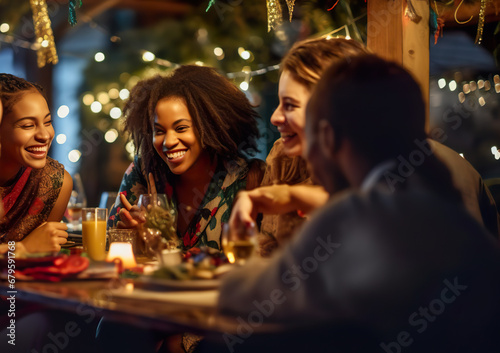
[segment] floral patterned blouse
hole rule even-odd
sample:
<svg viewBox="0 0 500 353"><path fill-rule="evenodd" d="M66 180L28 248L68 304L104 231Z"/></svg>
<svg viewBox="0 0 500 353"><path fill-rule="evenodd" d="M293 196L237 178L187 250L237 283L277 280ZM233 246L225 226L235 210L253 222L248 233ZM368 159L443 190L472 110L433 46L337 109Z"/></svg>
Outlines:
<svg viewBox="0 0 500 353"><path fill-rule="evenodd" d="M235 162L219 164L199 208L191 220L185 234L178 234L182 242L183 251L196 247L206 246L214 249L221 250L221 242L222 224L227 223L229 219L233 201L238 191L245 188L248 174L248 162L242 158ZM140 159L137 155L126 171L120 187L119 194L123 193L131 204L137 204L140 194L147 193L147 179ZM173 179L160 186L156 180L156 189L161 193L165 193L178 210ZM114 226L119 219L119 211L123 206L118 196L109 216L108 226Z"/></svg>

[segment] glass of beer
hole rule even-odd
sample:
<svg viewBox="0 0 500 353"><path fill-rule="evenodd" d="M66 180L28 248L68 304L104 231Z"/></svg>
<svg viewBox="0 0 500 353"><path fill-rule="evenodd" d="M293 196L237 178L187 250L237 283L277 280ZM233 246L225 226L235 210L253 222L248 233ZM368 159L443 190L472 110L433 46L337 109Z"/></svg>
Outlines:
<svg viewBox="0 0 500 353"><path fill-rule="evenodd" d="M105 208L82 208L82 241L84 250L93 261L104 261L106 257L106 224L108 216L108 210Z"/></svg>
<svg viewBox="0 0 500 353"><path fill-rule="evenodd" d="M232 231L227 223L223 224L222 233L222 247L229 262L238 265L244 265L249 258L255 254L256 250L257 237L255 235L255 226L247 227L243 229L239 229L238 231Z"/></svg>

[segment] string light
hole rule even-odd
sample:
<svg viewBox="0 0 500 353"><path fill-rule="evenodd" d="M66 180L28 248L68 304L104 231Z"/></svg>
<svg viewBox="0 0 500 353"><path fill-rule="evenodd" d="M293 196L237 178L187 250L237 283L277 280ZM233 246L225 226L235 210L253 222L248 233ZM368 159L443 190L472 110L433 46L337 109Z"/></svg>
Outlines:
<svg viewBox="0 0 500 353"><path fill-rule="evenodd" d="M113 143L118 137L118 131L115 129L110 129L105 133L104 137L107 143Z"/></svg>
<svg viewBox="0 0 500 353"><path fill-rule="evenodd" d="M56 142L59 144L64 144L66 142L67 138L68 137L64 134L58 134L56 138Z"/></svg>
<svg viewBox="0 0 500 353"><path fill-rule="evenodd" d="M92 112L97 113L99 113L102 109L102 104L100 102L96 101L94 101L91 105L90 107Z"/></svg>
<svg viewBox="0 0 500 353"><path fill-rule="evenodd" d="M149 51L145 51L142 56L142 60L146 62L151 62L155 59L156 55Z"/></svg>
<svg viewBox="0 0 500 353"><path fill-rule="evenodd" d="M95 54L94 58L96 62L101 62L105 60L105 55L101 52L99 52Z"/></svg>
<svg viewBox="0 0 500 353"><path fill-rule="evenodd" d="M115 107L110 110L110 117L113 119L117 119L121 117L122 116L122 112L120 108L116 107Z"/></svg>
<svg viewBox="0 0 500 353"><path fill-rule="evenodd" d="M74 163L78 162L81 156L81 152L78 150L74 149L68 153L68 158L70 162Z"/></svg>
<svg viewBox="0 0 500 353"><path fill-rule="evenodd" d="M130 94L129 90L124 88L125 89L120 90L119 95L119 97L123 100L124 100L128 99Z"/></svg>
<svg viewBox="0 0 500 353"><path fill-rule="evenodd" d="M70 111L68 106L64 105L63 105L59 107L57 111L57 115L61 118L66 118Z"/></svg>

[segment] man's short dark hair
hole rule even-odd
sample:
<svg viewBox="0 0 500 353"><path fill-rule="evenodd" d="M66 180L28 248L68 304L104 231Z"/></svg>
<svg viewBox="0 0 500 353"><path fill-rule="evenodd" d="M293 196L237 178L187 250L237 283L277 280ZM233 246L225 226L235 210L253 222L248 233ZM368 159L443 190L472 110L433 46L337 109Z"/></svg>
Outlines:
<svg viewBox="0 0 500 353"><path fill-rule="evenodd" d="M312 119L326 119L334 128L337 140L347 138L352 142L354 147L373 159L383 160L397 155L411 147L415 138L425 139L425 106L419 86L408 72L398 64L386 61L372 54L365 54L340 60L327 69L315 89L308 106L308 112Z"/></svg>

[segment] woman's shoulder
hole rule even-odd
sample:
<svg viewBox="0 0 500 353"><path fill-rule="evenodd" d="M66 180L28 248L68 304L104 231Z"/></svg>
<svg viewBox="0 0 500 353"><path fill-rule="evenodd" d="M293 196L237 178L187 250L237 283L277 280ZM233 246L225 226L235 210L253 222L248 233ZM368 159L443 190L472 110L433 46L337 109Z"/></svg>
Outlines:
<svg viewBox="0 0 500 353"><path fill-rule="evenodd" d="M262 186L277 184L287 184L292 185L307 182L310 178L306 161L300 156L287 156L284 151L282 140L280 138L275 142L266 159L267 166L262 181Z"/></svg>
<svg viewBox="0 0 500 353"><path fill-rule="evenodd" d="M64 173L65 167L64 169L64 165L60 163L56 160L50 157L47 157L47 161L45 166L44 168L46 172L53 172Z"/></svg>

